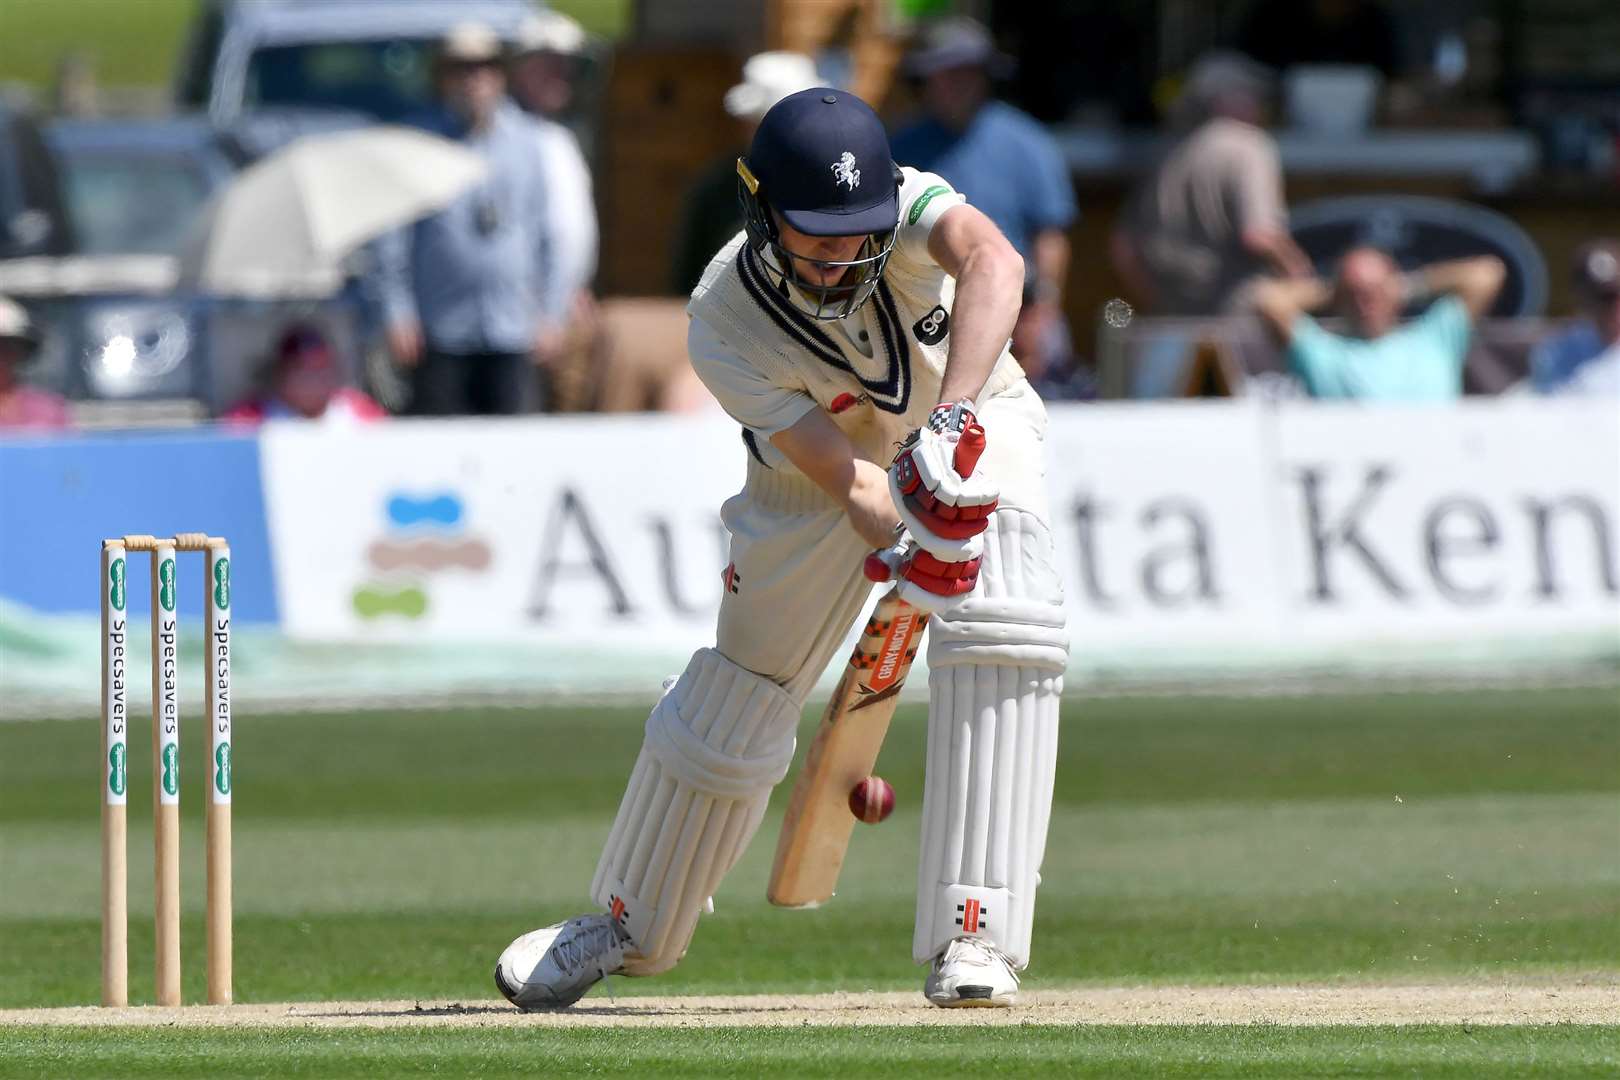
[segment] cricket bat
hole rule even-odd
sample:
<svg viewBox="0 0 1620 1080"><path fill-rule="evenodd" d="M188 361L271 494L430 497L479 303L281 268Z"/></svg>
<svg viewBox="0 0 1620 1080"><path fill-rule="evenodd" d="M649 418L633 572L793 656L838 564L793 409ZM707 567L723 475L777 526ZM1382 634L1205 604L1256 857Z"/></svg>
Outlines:
<svg viewBox="0 0 1620 1080"><path fill-rule="evenodd" d="M834 895L856 819L849 807L849 794L856 784L872 773L905 681L923 638L929 616L901 598L896 588L879 598L823 715L792 792L781 832L766 896L773 905L792 908L816 908ZM965 430L957 446L955 464L960 475L969 476L984 448L983 430L975 424ZM885 581L893 567L884 565L875 554L867 560L867 576Z"/></svg>

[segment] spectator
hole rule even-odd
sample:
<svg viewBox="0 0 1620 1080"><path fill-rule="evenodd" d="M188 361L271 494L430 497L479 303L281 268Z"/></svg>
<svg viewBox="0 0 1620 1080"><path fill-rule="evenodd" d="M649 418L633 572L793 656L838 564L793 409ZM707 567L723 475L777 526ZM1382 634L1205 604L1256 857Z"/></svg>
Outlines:
<svg viewBox="0 0 1620 1080"><path fill-rule="evenodd" d="M1025 366L1043 375L1065 369L1073 361L1062 304L1070 257L1067 231L1077 217L1072 181L1060 150L1052 136L1027 114L991 97L992 79L1010 74L1011 61L996 50L985 27L968 17L948 17L927 24L903 68L920 90L925 115L894 134L890 145L898 163L938 173L992 220L1023 257L1029 281L1025 301L1013 334L1014 354Z"/></svg>
<svg viewBox="0 0 1620 1080"><path fill-rule="evenodd" d="M578 22L558 11L538 11L528 18L520 29L518 47L511 70L513 96L521 107L533 114L560 123L566 123L574 107L576 82L588 51L588 35Z"/></svg>
<svg viewBox="0 0 1620 1080"><path fill-rule="evenodd" d="M1265 281L1255 292L1256 307L1288 351L1290 367L1301 377L1311 397L1387 401L1438 401L1458 398L1473 325L1490 306L1502 286L1506 269L1496 256L1481 256L1434 264L1404 277L1387 253L1363 246L1345 254L1340 263L1336 290L1316 278ZM1306 312L1335 300L1351 331L1346 336L1325 330ZM1423 315L1401 326L1400 317L1405 302L1428 295L1441 295Z"/></svg>
<svg viewBox="0 0 1620 1080"><path fill-rule="evenodd" d="M813 59L795 52L775 51L753 55L743 66L743 81L729 90L723 100L725 111L736 120L734 146L706 167L685 194L671 269L671 289L684 296L692 291L710 260L744 225L737 190L737 159L750 143L761 119L771 106L789 94L822 84Z"/></svg>
<svg viewBox="0 0 1620 1080"><path fill-rule="evenodd" d="M521 26L510 76L517 101L530 112L536 133L549 217L546 227L556 294L565 306L553 314L563 327L563 340L541 369L547 407L557 411L576 411L588 405L595 373L591 369L591 342L597 331L596 303L590 286L598 264L599 234L590 170L576 134L559 120L572 102L572 64L585 47L586 35L575 21L553 11L534 15Z"/></svg>
<svg viewBox="0 0 1620 1080"><path fill-rule="evenodd" d="M1581 367L1569 381L1555 392L1562 396L1620 397L1620 345L1609 349L1589 363Z"/></svg>
<svg viewBox="0 0 1620 1080"><path fill-rule="evenodd" d="M1249 10L1237 35L1237 49L1256 61L1279 71L1295 64L1361 65L1377 69L1387 79L1394 79L1399 74L1397 29L1388 9L1373 0L1258 0Z"/></svg>
<svg viewBox="0 0 1620 1080"><path fill-rule="evenodd" d="M1201 59L1192 70L1170 120L1181 131L1162 160L1130 199L1110 244L1114 265L1127 286L1154 315L1206 316L1244 307L1255 279L1270 274L1296 278L1310 274L1310 262L1288 234L1281 168L1276 143L1262 126L1270 90L1270 73L1241 57L1217 52Z"/></svg>
<svg viewBox="0 0 1620 1080"><path fill-rule="evenodd" d="M37 354L41 337L24 308L8 298L0 296L0 429L65 429L71 422L65 400L59 395L21 382L21 369Z"/></svg>
<svg viewBox="0 0 1620 1080"><path fill-rule="evenodd" d="M390 352L412 374L411 412L424 415L517 413L529 405L534 382L531 363L547 363L558 353L570 299L560 287L547 230L551 220L533 121L506 98L501 45L494 32L479 24L462 24L447 34L435 67L442 107L422 120L421 126L462 143L486 160L488 176L445 208L378 242L378 270L372 283L382 308Z"/></svg>
<svg viewBox="0 0 1620 1080"><path fill-rule="evenodd" d="M1620 241L1601 240L1583 246L1577 253L1574 268L1574 289L1583 317L1577 322L1538 344L1531 355L1531 375L1534 388L1544 394L1561 393L1578 381L1584 382L1584 371L1607 355L1620 354Z"/></svg>
<svg viewBox="0 0 1620 1080"><path fill-rule="evenodd" d="M558 45L557 19L576 31L582 48L583 32L570 20L553 12L533 17L522 26L512 67L514 92L529 86L531 97L518 99L532 114L544 172L555 268L560 289L570 296L588 287L596 269L599 234L590 170L577 139L571 130L532 102L556 102L560 97L549 90L550 82L532 74L537 64L544 70Z"/></svg>
<svg viewBox="0 0 1620 1080"><path fill-rule="evenodd" d="M253 425L272 419L304 419L342 422L371 421L386 418L385 410L360 390L343 385L333 349L324 335L311 325L295 325L284 333L277 344L270 366L268 392L233 406L222 418L228 422Z"/></svg>

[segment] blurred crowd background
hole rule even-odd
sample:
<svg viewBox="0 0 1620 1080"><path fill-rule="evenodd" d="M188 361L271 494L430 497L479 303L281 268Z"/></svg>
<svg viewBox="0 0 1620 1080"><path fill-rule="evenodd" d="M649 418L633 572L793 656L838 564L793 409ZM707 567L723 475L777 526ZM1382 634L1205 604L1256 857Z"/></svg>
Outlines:
<svg viewBox="0 0 1620 1080"><path fill-rule="evenodd" d="M730 0L558 0L8 0L0 15L0 426L40 429L255 422L279 416L368 423L388 416L715 409L685 361L683 301L711 254L739 228L733 164L759 117L782 95L816 83L852 89L881 108L899 162L940 172L997 221L1025 256L1029 281L1013 347L1048 399L1299 396L1433 402L1470 394L1620 394L1620 10L1608 0L1438 0L1420 5L1361 0Z"/></svg>

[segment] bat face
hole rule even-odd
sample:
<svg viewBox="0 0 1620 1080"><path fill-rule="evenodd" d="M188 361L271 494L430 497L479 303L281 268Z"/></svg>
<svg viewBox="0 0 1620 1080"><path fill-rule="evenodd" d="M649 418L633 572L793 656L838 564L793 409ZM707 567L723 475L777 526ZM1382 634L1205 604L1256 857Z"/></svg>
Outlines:
<svg viewBox="0 0 1620 1080"><path fill-rule="evenodd" d="M890 591L879 599L824 714L799 775L784 820L767 896L774 905L790 907L816 907L833 896L856 819L848 806L851 789L872 773L906 677L921 645L928 617Z"/></svg>
<svg viewBox="0 0 1620 1080"><path fill-rule="evenodd" d="M914 660L928 616L896 597L892 605L879 601L850 660L850 671L856 674L853 689L855 698L850 711L863 709L897 695Z"/></svg>

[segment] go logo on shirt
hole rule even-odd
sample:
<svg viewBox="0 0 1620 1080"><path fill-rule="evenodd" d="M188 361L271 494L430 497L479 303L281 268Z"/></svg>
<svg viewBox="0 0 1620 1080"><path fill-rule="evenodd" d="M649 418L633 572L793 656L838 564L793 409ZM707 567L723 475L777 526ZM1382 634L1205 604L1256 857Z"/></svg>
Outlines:
<svg viewBox="0 0 1620 1080"><path fill-rule="evenodd" d="M943 306L937 305L913 326L915 337L921 342L928 345L936 345L946 337L949 331L949 314Z"/></svg>

